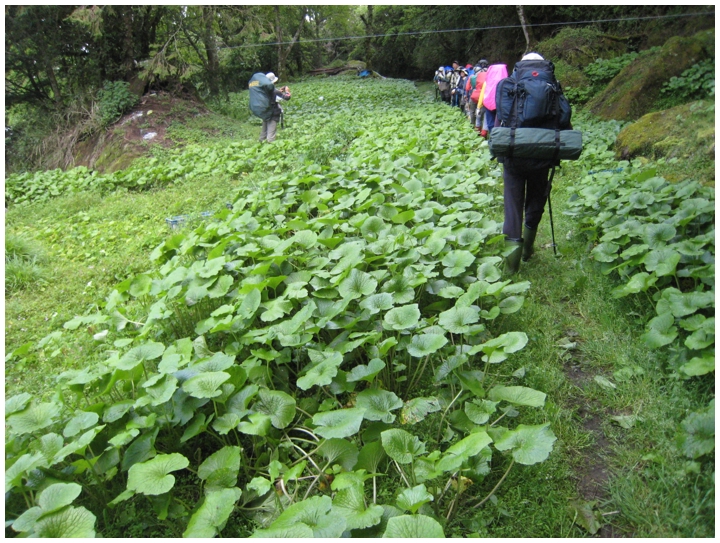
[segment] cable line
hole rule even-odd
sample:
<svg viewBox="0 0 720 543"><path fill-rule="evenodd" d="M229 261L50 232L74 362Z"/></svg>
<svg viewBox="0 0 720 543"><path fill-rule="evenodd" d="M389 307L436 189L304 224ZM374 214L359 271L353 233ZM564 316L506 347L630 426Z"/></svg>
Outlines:
<svg viewBox="0 0 720 543"><path fill-rule="evenodd" d="M477 27L457 29L441 30L433 30L379 34L325 38L305 39L294 41L290 41L250 44L246 44L234 46L223 47L218 49L232 49L284 45L289 45L293 43L304 44L302 43L325 42L365 39L371 38L397 36L408 36L430 34L492 30L522 28L522 25L517 25L512 25L485 27ZM638 20L646 20L715 15L715 12L699 12L699 13L653 16L623 17L622 18L567 22L561 23L543 23L526 25L532 27L573 25L589 24Z"/></svg>

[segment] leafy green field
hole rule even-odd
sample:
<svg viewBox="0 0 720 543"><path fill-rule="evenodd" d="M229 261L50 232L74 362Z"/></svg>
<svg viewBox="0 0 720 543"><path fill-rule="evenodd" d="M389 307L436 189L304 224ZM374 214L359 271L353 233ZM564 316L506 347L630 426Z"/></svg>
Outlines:
<svg viewBox="0 0 720 543"><path fill-rule="evenodd" d="M664 164L617 163L610 149L619 125L577 118L587 144L582 159L559 170L552 200L559 257L552 256L548 219L540 225L538 254L513 278L502 277L502 172L463 117L404 80L325 79L294 84L285 128L272 146L245 140L194 145L104 177L82 170L10 177L6 180L6 232L44 246L46 277L6 298L6 518L13 523L8 533L45 536L163 537L244 536L316 537L371 536L577 537L589 534L658 537L714 536L714 224L714 191L692 180L670 185L657 175ZM233 95L224 112L245 114L246 94ZM164 218L185 216L171 232Z"/></svg>

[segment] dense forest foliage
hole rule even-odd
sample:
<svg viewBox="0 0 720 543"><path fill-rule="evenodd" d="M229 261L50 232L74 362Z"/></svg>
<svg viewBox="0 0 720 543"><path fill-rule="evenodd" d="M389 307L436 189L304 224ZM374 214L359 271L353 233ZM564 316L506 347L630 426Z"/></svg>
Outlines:
<svg viewBox="0 0 720 543"><path fill-rule="evenodd" d="M661 44L671 35L689 35L701 29L715 27L711 8L700 6L477 6L352 6L247 5L237 6L92 6L48 5L44 6L7 6L5 11L6 91L6 168L13 171L55 166L47 161L55 148L71 148L75 142L115 121L121 111L148 89L189 90L203 99L226 98L228 93L242 90L253 72L273 70L283 78L303 76L312 68L359 59L383 76L429 80L437 66L451 61L474 62L481 58L510 65L526 50L566 29L592 29L591 41L603 41L603 59ZM554 52L568 61L597 53L586 35L573 48Z"/></svg>

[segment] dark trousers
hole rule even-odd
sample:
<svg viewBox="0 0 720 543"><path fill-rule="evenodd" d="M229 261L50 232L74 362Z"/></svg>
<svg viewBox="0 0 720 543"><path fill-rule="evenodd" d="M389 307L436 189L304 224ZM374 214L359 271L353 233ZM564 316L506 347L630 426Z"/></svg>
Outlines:
<svg viewBox="0 0 720 543"><path fill-rule="evenodd" d="M549 190L548 178L549 174L549 168L526 170L504 166L503 176L504 180L504 219L503 232L508 240L518 240L522 239L523 212L525 216L525 225L531 229L536 229L540 222L548 196Z"/></svg>

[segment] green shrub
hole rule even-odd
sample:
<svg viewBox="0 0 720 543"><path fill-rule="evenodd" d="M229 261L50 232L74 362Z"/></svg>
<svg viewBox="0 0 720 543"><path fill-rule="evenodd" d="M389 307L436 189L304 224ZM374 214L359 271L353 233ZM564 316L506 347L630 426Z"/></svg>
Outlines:
<svg viewBox="0 0 720 543"><path fill-rule="evenodd" d="M585 67L584 72L587 76L593 85L607 84L624 68L637 58L639 54L635 52L631 52L614 58L605 59L599 58L592 63Z"/></svg>
<svg viewBox="0 0 720 543"><path fill-rule="evenodd" d="M678 77L672 77L668 82L664 84L661 90L661 97L658 103L662 110L695 100L714 97L715 81L715 72L714 59L706 59L694 65L686 70Z"/></svg>
<svg viewBox="0 0 720 543"><path fill-rule="evenodd" d="M129 90L129 83L124 81L116 81L114 82L106 82L103 88L99 91L98 95L100 122L103 127L106 127L118 120L122 115L137 103L138 97Z"/></svg>

